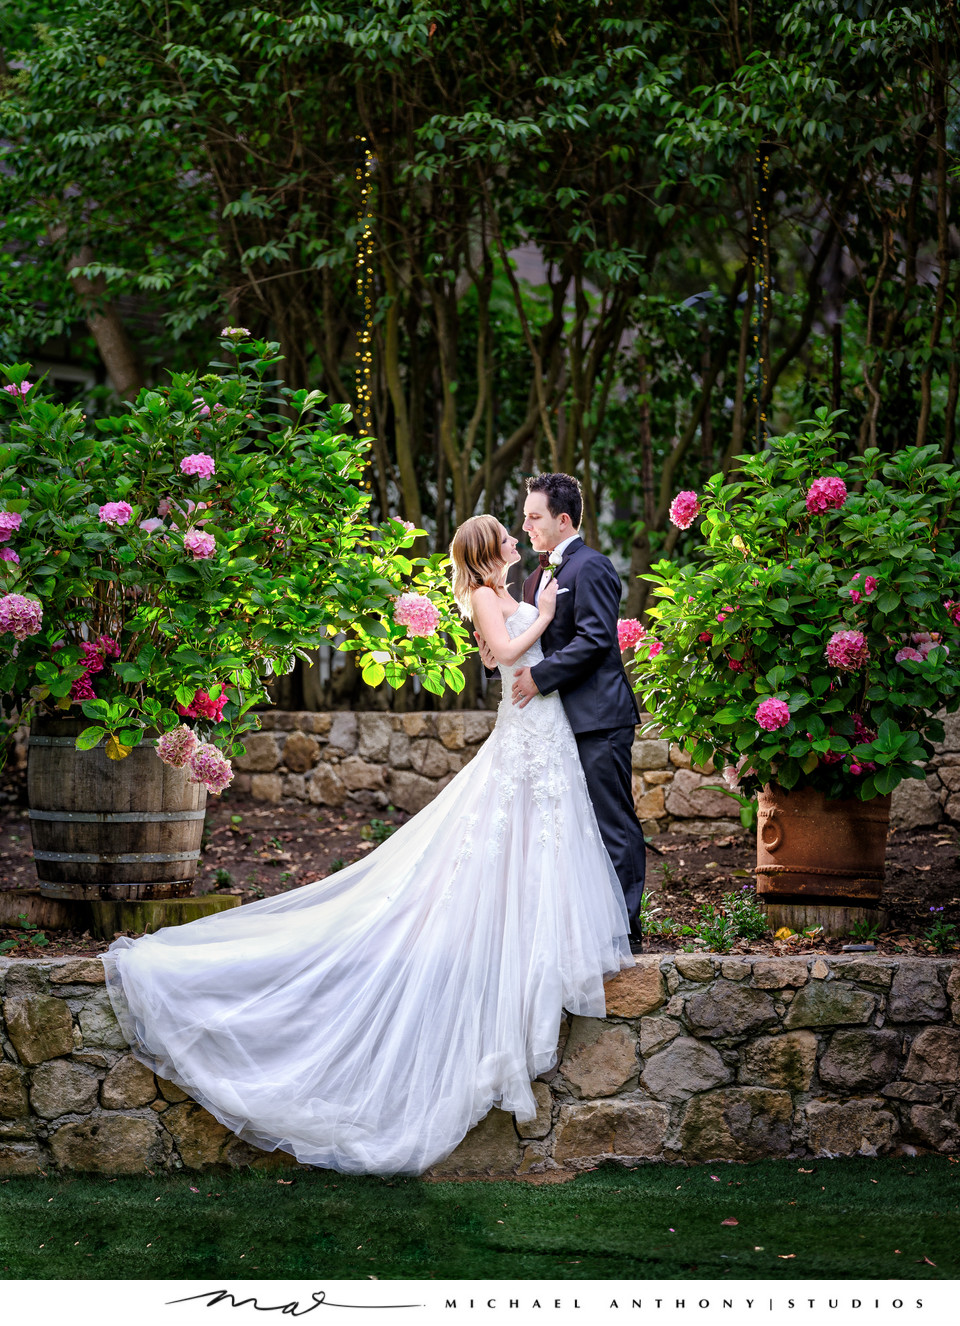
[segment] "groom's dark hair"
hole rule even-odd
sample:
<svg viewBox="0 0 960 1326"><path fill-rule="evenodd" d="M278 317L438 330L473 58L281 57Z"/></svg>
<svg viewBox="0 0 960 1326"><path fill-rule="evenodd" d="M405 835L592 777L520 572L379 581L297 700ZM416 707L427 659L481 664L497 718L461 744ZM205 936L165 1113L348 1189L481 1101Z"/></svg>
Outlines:
<svg viewBox="0 0 960 1326"><path fill-rule="evenodd" d="M581 523L583 506L581 487L576 477L563 473L548 473L537 476L527 477L526 484L528 493L541 492L545 494L548 510L555 519L564 511L570 515L574 528L578 529Z"/></svg>

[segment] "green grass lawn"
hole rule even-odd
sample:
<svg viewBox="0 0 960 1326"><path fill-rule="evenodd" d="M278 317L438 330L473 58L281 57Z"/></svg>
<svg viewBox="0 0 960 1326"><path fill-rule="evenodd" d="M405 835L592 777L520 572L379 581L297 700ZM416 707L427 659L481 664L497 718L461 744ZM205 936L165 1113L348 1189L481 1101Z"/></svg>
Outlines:
<svg viewBox="0 0 960 1326"><path fill-rule="evenodd" d="M257 1279L392 1279L831 1279L879 1278L951 1280L960 1276L960 1165L941 1156L821 1161L767 1161L750 1165L603 1167L563 1184L537 1185L514 1182L430 1182L295 1171L283 1180L276 1171L106 1179L92 1176L9 1179L0 1184L0 1276L5 1279L198 1279L213 1275Z"/></svg>

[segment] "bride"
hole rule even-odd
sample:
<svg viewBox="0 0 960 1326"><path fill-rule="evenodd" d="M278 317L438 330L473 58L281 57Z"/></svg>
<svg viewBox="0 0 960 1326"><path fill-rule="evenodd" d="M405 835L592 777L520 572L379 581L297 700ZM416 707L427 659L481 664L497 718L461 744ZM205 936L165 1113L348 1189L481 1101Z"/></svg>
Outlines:
<svg viewBox="0 0 960 1326"><path fill-rule="evenodd" d="M514 707L506 684L495 727L480 751L429 805L365 858L333 875L288 892L131 940L121 936L103 956L109 997L135 1057L176 1084L242 1139L265 1150L283 1149L304 1163L350 1173L420 1173L446 1156L495 1103L525 1122L537 1113L530 1080L554 1065L562 1010L591 1017L605 1015L603 979L632 964L623 894L600 835L568 720L556 692ZM555 612L556 583L545 586L538 606L515 601L504 586L508 566L520 560L516 541L494 517L473 516L457 530L451 546L456 602L481 628L504 676L543 657L538 640Z"/></svg>

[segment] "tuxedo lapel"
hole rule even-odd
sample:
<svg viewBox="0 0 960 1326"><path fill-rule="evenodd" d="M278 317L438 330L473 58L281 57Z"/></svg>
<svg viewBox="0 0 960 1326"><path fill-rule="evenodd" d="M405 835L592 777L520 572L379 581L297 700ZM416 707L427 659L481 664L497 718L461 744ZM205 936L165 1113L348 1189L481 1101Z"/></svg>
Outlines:
<svg viewBox="0 0 960 1326"><path fill-rule="evenodd" d="M542 574L542 568L538 567L524 582L523 589L523 602L531 604L535 604L535 596Z"/></svg>

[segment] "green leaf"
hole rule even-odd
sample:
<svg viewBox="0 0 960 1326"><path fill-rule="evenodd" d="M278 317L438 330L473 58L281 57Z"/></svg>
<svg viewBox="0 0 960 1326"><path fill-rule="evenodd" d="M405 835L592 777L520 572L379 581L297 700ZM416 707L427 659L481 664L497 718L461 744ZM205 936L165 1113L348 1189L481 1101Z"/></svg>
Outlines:
<svg viewBox="0 0 960 1326"><path fill-rule="evenodd" d="M89 750L97 746L100 741L108 735L104 728L96 726L92 726L83 730L76 738L75 747L78 750Z"/></svg>

